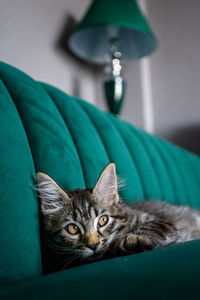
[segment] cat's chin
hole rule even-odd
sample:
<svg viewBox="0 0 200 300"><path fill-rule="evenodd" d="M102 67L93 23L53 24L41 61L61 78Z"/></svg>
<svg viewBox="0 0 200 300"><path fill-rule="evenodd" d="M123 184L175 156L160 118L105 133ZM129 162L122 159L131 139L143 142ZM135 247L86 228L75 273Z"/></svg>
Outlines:
<svg viewBox="0 0 200 300"><path fill-rule="evenodd" d="M89 249L87 249L83 252L81 253L81 257L83 261L90 262L98 260L100 260L100 258L104 255L100 252L95 252L92 250L88 248Z"/></svg>
<svg viewBox="0 0 200 300"><path fill-rule="evenodd" d="M85 262L88 263L98 261L102 258L102 255L97 255L93 254L95 255L89 256L86 258L85 257Z"/></svg>
<svg viewBox="0 0 200 300"><path fill-rule="evenodd" d="M88 248L84 250L84 251L81 255L83 259L87 259L93 256L94 255L94 251L91 249Z"/></svg>

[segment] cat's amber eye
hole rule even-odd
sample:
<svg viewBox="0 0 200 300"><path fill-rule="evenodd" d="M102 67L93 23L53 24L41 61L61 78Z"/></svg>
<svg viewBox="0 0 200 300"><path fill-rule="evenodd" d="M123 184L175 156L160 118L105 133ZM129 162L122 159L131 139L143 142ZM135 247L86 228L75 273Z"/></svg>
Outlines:
<svg viewBox="0 0 200 300"><path fill-rule="evenodd" d="M98 221L98 226L101 227L105 226L108 222L109 218L107 215L104 215L100 217Z"/></svg>
<svg viewBox="0 0 200 300"><path fill-rule="evenodd" d="M72 235L74 235L78 234L80 230L79 229L77 225L72 223L70 225L69 223L66 227L67 232Z"/></svg>

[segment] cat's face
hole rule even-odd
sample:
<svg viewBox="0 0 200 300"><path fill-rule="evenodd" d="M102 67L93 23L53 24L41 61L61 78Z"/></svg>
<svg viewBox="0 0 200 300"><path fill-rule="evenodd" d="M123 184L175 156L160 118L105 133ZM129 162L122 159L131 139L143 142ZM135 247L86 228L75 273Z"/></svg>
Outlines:
<svg viewBox="0 0 200 300"><path fill-rule="evenodd" d="M123 211L118 204L119 198L117 191L117 181L114 164L109 164L106 169L102 173L93 190L76 190L69 192L65 192L49 177L42 173L38 173L38 189L40 194L41 204L41 210L43 217L43 221L44 227L49 236L52 245L56 248L56 245L64 250L73 252L83 258L100 257L106 252L118 233L123 230L125 218Z"/></svg>

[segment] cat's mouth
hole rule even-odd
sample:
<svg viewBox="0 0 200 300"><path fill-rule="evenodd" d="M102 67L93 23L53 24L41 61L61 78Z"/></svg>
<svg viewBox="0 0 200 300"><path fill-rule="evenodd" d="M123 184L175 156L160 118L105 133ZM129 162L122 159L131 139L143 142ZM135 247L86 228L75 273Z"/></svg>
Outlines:
<svg viewBox="0 0 200 300"><path fill-rule="evenodd" d="M85 249L80 252L82 253L79 253L83 259L90 259L94 258L99 257L100 254L101 256L101 250L99 249L93 250L89 248L85 248Z"/></svg>
<svg viewBox="0 0 200 300"><path fill-rule="evenodd" d="M93 256L95 253L95 251L89 248L86 248L82 253L82 255L80 255L84 258L87 258Z"/></svg>

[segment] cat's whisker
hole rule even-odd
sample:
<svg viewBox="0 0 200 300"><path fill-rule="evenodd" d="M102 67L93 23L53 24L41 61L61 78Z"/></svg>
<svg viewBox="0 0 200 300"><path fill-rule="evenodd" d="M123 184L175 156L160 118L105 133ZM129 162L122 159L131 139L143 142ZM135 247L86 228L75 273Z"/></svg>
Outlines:
<svg viewBox="0 0 200 300"><path fill-rule="evenodd" d="M47 247L56 253L61 254L63 251L64 253L64 250L57 248L56 247L51 245L52 244L46 243Z"/></svg>
<svg viewBox="0 0 200 300"><path fill-rule="evenodd" d="M67 260L67 263L63 265L62 270L66 269L67 265L68 266L74 261L79 258L79 256L75 254L76 255L72 256L70 260ZM65 259L65 261L64 264L66 261Z"/></svg>
<svg viewBox="0 0 200 300"><path fill-rule="evenodd" d="M57 262L55 262L55 265L57 269L62 269L63 265L64 264L69 261L69 257L65 258L67 257L62 258L62 254L60 257L59 255Z"/></svg>
<svg viewBox="0 0 200 300"><path fill-rule="evenodd" d="M46 237L45 240L48 246L50 246L50 247L55 249L58 250L63 250L63 247L59 246L60 245L57 245L50 240L50 239Z"/></svg>
<svg viewBox="0 0 200 300"><path fill-rule="evenodd" d="M54 243L47 237L46 238L46 244L50 249L56 253L61 254L59 253L63 253L63 254L67 252L68 253L74 253L74 251L73 250L63 246L60 246Z"/></svg>
<svg viewBox="0 0 200 300"><path fill-rule="evenodd" d="M85 250L77 249L74 251L77 253L84 254Z"/></svg>

